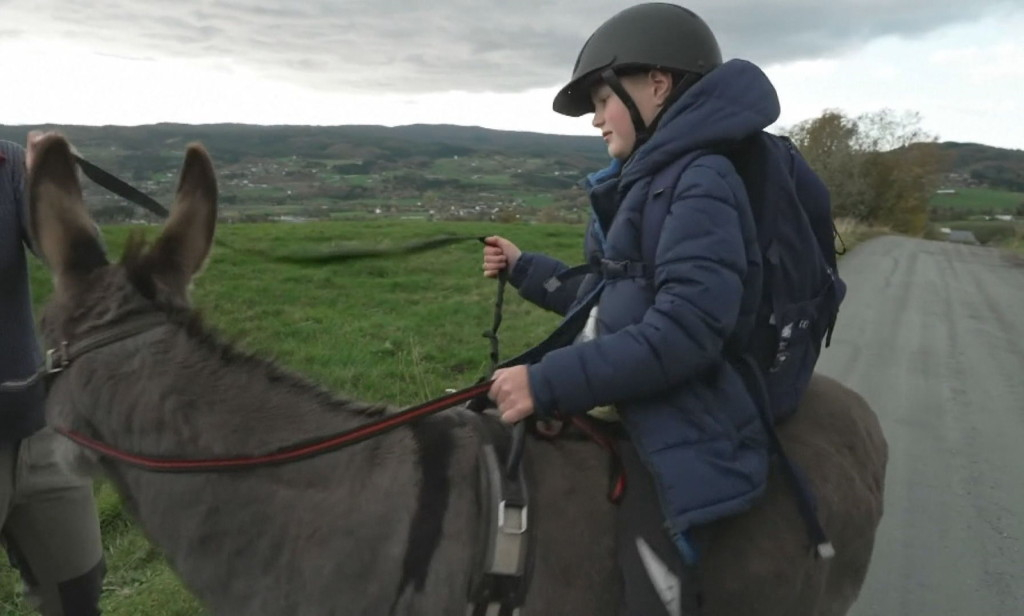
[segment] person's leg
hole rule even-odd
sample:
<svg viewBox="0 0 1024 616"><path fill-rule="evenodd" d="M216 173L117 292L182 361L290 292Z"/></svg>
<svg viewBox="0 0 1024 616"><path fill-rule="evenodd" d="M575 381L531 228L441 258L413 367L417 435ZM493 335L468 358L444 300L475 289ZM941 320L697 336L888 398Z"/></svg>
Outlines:
<svg viewBox="0 0 1024 616"><path fill-rule="evenodd" d="M622 440L619 449L627 480L627 486L617 514L617 556L623 581L623 596L620 611L621 616L699 616L700 592L697 568L686 565L666 529L652 476L639 457L631 443Z"/></svg>
<svg viewBox="0 0 1024 616"><path fill-rule="evenodd" d="M14 492L14 477L16 465L18 447L17 443L0 442L0 542L8 554L8 558L12 566L16 566L15 558L10 554L3 536L2 530L5 526L7 517L12 503Z"/></svg>
<svg viewBox="0 0 1024 616"><path fill-rule="evenodd" d="M12 562L16 563L27 586L27 599L45 616L95 616L99 614L99 599L105 569L96 507L90 479L74 475L58 458L57 449L63 438L46 428L22 441L17 464L14 501L4 527L4 536Z"/></svg>

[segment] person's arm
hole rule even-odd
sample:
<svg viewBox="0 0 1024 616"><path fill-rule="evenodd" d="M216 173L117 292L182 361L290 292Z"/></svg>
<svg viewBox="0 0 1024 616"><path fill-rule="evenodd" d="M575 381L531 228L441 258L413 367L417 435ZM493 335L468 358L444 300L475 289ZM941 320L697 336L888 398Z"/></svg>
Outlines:
<svg viewBox="0 0 1024 616"><path fill-rule="evenodd" d="M26 175L26 163L25 150L20 145L7 141L0 141L0 156L3 160L3 170L10 182L10 190L13 200L11 204L19 230L19 237L28 248L32 249L31 235L29 225L27 196L25 187Z"/></svg>
<svg viewBox="0 0 1024 616"><path fill-rule="evenodd" d="M692 378L721 361L724 343L736 325L743 293L743 280L746 273L746 253L736 198L725 179L717 170L698 163L686 171L679 180L670 210L660 234L655 261L654 282L656 290L655 300L640 322L594 340L554 350L529 369L529 382L538 414L580 414L596 406L658 395Z"/></svg>
<svg viewBox="0 0 1024 616"><path fill-rule="evenodd" d="M523 253L509 275L509 281L519 292L524 299L546 310L565 315L575 299L575 291L578 287L578 281L568 281L557 288L549 288L548 281L570 268L566 264L549 256L538 253Z"/></svg>
<svg viewBox="0 0 1024 616"><path fill-rule="evenodd" d="M516 263L509 276L510 283L517 289L523 298L543 308L564 316L576 301L585 273L577 274L557 283L552 282L554 278L570 269L568 265L556 259L537 253L523 253ZM584 254L589 255L593 250L593 245L598 241L595 236L594 221L590 222Z"/></svg>

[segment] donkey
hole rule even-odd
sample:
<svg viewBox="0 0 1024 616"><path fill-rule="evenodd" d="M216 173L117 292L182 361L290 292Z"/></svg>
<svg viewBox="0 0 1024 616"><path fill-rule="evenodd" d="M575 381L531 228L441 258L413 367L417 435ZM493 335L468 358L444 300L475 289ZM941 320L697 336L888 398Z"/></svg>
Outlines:
<svg viewBox="0 0 1024 616"><path fill-rule="evenodd" d="M163 474L140 469L68 443L69 462L84 472L103 471L119 492L127 509L187 586L215 615L465 615L481 525L479 483L481 436L449 411L331 453L286 465L227 473ZM236 350L213 335L191 310L187 290L208 257L215 230L217 187L212 161L200 144L188 146L170 219L149 248L139 238L129 242L120 264L110 264L85 207L68 142L56 135L45 138L29 180L31 230L37 249L54 276L55 289L42 314L42 334L50 347L89 339L147 315L157 320L149 328L95 349L75 360L51 383L47 405L48 422L124 450L171 458L212 458L250 455L353 427L392 411L389 407L339 398L266 360ZM813 557L792 495L778 474L773 474L764 497L748 513L716 523L716 540L701 566L707 616L834 616L847 613L865 578L882 509L887 447L875 414L859 395L827 377L815 376L798 413L779 430L791 457L805 470L818 498L819 516L835 547L837 556L827 561ZM614 506L607 501L608 453L590 442L530 440L524 461L531 492L530 524L536 540L534 565L523 615L612 616L618 612L620 584L613 557Z"/></svg>

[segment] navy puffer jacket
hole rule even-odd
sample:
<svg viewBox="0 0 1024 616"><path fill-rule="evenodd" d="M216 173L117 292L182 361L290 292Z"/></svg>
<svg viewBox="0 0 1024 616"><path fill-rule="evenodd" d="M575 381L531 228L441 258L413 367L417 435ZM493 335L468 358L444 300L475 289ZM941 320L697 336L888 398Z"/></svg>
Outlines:
<svg viewBox="0 0 1024 616"><path fill-rule="evenodd" d="M768 446L755 404L725 351L733 344L742 344L750 332L761 291L761 264L751 210L743 184L727 157L709 153L696 158L667 190L675 190L657 245L653 276L602 278L601 274L589 274L581 283L550 290L544 283L567 268L565 264L540 254L524 253L509 277L522 296L540 306L567 315L580 308L583 297L600 287L598 338L557 349L529 367L529 381L539 416L580 414L598 405L615 404L633 442L655 477L666 519L678 542L691 527L746 510L764 489L768 468ZM640 231L643 211L650 197L652 177L665 166L695 150L726 146L759 132L776 121L780 109L775 89L761 70L749 62L733 59L711 72L667 110L654 134L618 171L591 183L590 196L594 210L587 236L585 258L642 263Z"/></svg>

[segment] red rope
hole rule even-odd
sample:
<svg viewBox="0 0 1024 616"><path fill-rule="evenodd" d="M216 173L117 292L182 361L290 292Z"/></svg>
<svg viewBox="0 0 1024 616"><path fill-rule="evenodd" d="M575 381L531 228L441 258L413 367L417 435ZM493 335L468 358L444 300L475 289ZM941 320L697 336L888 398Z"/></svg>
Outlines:
<svg viewBox="0 0 1024 616"><path fill-rule="evenodd" d="M288 463L326 453L384 433L430 415L471 400L488 392L493 381L488 380L445 396L429 401L356 428L312 442L291 445L267 454L224 458L197 459L193 460L155 457L127 452L72 430L59 427L57 431L80 445L112 459L147 470L159 472L207 472L241 470Z"/></svg>

